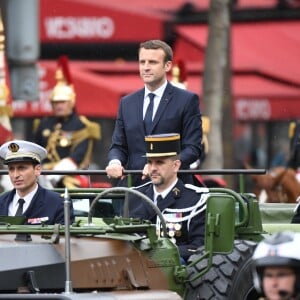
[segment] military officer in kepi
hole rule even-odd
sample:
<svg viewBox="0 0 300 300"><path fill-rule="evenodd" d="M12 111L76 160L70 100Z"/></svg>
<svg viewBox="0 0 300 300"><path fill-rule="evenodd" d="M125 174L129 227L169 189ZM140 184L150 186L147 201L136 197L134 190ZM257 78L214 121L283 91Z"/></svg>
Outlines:
<svg viewBox="0 0 300 300"><path fill-rule="evenodd" d="M151 181L135 189L152 199L162 213L166 222L168 236L178 247L182 262L186 262L190 256L201 246L204 244L205 216L206 200L208 193L208 189L194 186L190 184L185 184L177 177L177 173L180 168L181 163L180 158L180 134L163 134L148 136L145 137L147 148L146 156L148 164ZM130 194L129 199L129 213L130 217L136 217L156 223L158 233L162 235L161 225L154 209L148 204L137 196Z"/></svg>
<svg viewBox="0 0 300 300"><path fill-rule="evenodd" d="M99 124L89 121L85 116L78 116L75 110L75 102L76 97L68 65L68 60L66 56L61 56L58 61L58 67L55 75L57 83L52 92L50 99L53 111L53 116L47 117L41 120L36 120L34 126L34 142L46 148L47 150L47 157L43 162L43 170L68 170L72 171L78 169L87 169L90 163L94 144L96 140L100 139L100 128ZM66 187L70 188L80 186L80 181L74 177L70 176L56 175L48 175L47 178L51 183L53 187Z"/></svg>

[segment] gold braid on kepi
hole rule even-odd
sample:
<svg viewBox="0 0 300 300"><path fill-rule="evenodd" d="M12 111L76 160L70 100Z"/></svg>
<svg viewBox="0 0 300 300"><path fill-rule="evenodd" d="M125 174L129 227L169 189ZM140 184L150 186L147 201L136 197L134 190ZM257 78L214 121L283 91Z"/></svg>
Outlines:
<svg viewBox="0 0 300 300"><path fill-rule="evenodd" d="M52 102L59 101L71 101L75 102L75 97L76 95L74 90L73 83L70 72L69 67L68 59L67 56L61 56L58 60L58 65L57 69L55 73L56 84L51 94L50 99Z"/></svg>
<svg viewBox="0 0 300 300"><path fill-rule="evenodd" d="M176 133L171 133L169 134L162 134L150 135L145 137L146 147L146 156L147 158L160 157L166 157L175 156L180 154L181 147L180 140L180 134Z"/></svg>

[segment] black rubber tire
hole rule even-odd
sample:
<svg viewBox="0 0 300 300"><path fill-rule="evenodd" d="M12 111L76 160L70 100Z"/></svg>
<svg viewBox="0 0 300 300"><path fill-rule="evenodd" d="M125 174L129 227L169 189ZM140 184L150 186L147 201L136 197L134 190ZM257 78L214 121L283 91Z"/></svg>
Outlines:
<svg viewBox="0 0 300 300"><path fill-rule="evenodd" d="M256 242L236 240L234 246L232 253L225 255L217 254L213 256L213 264L210 270L200 278L194 281L187 283L186 292L184 299L187 300L239 300L247 300L258 299L253 285L251 267L251 260L253 252L256 246ZM188 268L188 274L190 280L207 266L207 258L192 267ZM204 248L200 248L199 253L191 256L189 262L194 261L202 255Z"/></svg>

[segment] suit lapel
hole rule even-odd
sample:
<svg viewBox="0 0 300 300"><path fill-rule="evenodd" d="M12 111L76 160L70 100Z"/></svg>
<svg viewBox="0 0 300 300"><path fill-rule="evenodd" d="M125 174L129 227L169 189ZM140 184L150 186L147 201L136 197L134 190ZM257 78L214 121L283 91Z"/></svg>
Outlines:
<svg viewBox="0 0 300 300"><path fill-rule="evenodd" d="M142 89L137 92L136 102L134 103L135 107L133 109L133 111L137 111L137 120L143 124L143 109L144 99L145 89Z"/></svg>
<svg viewBox="0 0 300 300"><path fill-rule="evenodd" d="M10 204L13 200L14 194L15 196L16 191L14 188L11 192L10 190L8 197L7 197L5 202L2 202L0 207L1 207L0 209L2 214L4 215L8 215L9 207Z"/></svg>
<svg viewBox="0 0 300 300"><path fill-rule="evenodd" d="M30 203L28 208L27 209L24 213L25 216L27 212L28 215L31 215L31 211L33 211L35 213L40 211L40 207L44 206L43 205L44 199L43 200L38 198L40 191L40 187L39 185L38 189L34 195Z"/></svg>
<svg viewBox="0 0 300 300"><path fill-rule="evenodd" d="M142 89L137 92L136 97L136 102L134 103L135 107L132 110L137 112L137 122L140 124L142 124L141 129L142 129L145 136L146 136L146 133L143 118L143 109L145 93L145 88Z"/></svg>
<svg viewBox="0 0 300 300"><path fill-rule="evenodd" d="M151 131L153 130L159 121L163 113L164 112L171 101L173 96L173 86L168 82L165 90L161 99L156 113L153 121Z"/></svg>

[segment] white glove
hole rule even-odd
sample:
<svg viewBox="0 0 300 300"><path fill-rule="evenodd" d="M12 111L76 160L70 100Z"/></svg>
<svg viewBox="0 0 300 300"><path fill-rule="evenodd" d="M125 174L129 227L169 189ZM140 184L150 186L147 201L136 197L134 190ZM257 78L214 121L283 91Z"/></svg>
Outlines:
<svg viewBox="0 0 300 300"><path fill-rule="evenodd" d="M77 165L69 158L64 158L58 163L57 163L53 169L54 170L63 170L72 171L77 169ZM47 176L51 183L55 186L61 179L61 178L65 176L66 175L57 174L55 175L47 175Z"/></svg>

